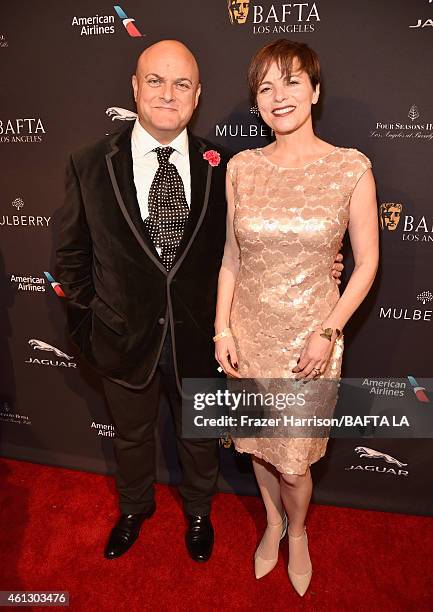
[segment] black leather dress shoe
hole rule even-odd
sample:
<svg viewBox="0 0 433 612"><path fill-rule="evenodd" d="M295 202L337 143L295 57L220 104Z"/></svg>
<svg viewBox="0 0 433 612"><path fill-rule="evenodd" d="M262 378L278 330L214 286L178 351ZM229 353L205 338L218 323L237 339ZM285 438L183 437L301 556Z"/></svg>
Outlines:
<svg viewBox="0 0 433 612"><path fill-rule="evenodd" d="M155 511L155 505L153 505L150 510L142 513L130 514L122 514L116 525L112 530L106 547L104 553L104 557L108 559L114 559L119 557L125 553L134 543L138 537L142 523L147 519L151 517Z"/></svg>
<svg viewBox="0 0 433 612"><path fill-rule="evenodd" d="M214 533L211 521L209 516L187 515L188 527L185 536L186 545L190 556L194 561L201 562L207 561L211 557L214 540Z"/></svg>

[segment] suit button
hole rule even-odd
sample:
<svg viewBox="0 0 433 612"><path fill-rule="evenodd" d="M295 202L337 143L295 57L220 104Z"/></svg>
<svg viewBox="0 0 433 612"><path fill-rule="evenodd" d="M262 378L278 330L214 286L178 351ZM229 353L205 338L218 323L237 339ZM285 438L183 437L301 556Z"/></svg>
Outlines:
<svg viewBox="0 0 433 612"><path fill-rule="evenodd" d="M164 325L165 323L165 318L162 317L158 319L158 323L161 325Z"/></svg>

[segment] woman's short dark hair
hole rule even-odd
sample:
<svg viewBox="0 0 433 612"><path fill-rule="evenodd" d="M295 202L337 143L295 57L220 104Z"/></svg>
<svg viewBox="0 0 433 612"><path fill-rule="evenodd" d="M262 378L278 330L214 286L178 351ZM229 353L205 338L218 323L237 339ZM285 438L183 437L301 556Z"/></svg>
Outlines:
<svg viewBox="0 0 433 612"><path fill-rule="evenodd" d="M319 59L317 53L306 44L285 39L280 39L259 49L252 58L250 64L248 71L248 82L252 101L255 105L258 90L260 85L269 69L272 63L276 63L282 74L286 79L290 78L294 59L298 59L300 69L305 71L308 75L314 90L321 80Z"/></svg>

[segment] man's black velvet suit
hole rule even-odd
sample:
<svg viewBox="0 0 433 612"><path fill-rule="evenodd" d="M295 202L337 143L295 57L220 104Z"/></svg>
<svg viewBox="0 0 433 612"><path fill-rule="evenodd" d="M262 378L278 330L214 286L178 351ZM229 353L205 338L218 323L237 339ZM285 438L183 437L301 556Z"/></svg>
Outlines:
<svg viewBox="0 0 433 612"><path fill-rule="evenodd" d="M153 386L162 354L167 362L167 338L172 358L174 388L180 391L183 377L213 377L217 375L213 341L217 283L224 248L226 215L225 173L230 154L222 148L188 133L191 180L191 206L186 226L172 269L167 274L141 218L133 176L130 123L127 128L71 155L67 169L65 202L62 213L57 252L58 276L68 300L67 311L69 333L85 358L103 377L108 399L118 434L116 444L119 466L117 481L123 511L139 511L150 505L153 462L150 455L154 450L147 431L147 439L137 437L142 425L138 420L147 409L154 416L154 406L150 407L149 402L156 402L158 395L154 388L147 397L145 391ZM188 511L201 514L208 509L218 470L216 441L206 440L209 450L208 464L197 479L206 499L202 504L199 494L182 493L197 500ZM149 468L139 491L131 492L132 481L137 482L137 472L132 473L134 462L147 461ZM137 416L123 426L122 419L142 391L143 407L136 410ZM134 437L134 445L142 445L142 453L131 462L121 464ZM221 154L221 163L213 168L203 157L204 151L215 149ZM195 452L192 446L179 452L185 475L187 455ZM178 405L175 417L179 445L180 409ZM194 488L194 472L187 477ZM200 461L205 461L202 444ZM195 470L193 456L190 470Z"/></svg>

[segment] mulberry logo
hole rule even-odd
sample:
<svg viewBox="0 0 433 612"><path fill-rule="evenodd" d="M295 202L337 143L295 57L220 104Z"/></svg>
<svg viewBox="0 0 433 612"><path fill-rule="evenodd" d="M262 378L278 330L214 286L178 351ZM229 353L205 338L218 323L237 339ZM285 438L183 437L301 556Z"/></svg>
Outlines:
<svg viewBox="0 0 433 612"><path fill-rule="evenodd" d="M28 215L2 215L0 218L0 227L13 226L20 226L43 227L48 227L51 217ZM24 206L24 202L21 198L17 198L13 200L12 205L18 211Z"/></svg>
<svg viewBox="0 0 433 612"><path fill-rule="evenodd" d="M137 118L137 114L133 111L119 107L109 107L106 111L106 115L111 118L112 121L118 120L121 121L133 121Z"/></svg>
<svg viewBox="0 0 433 612"><path fill-rule="evenodd" d="M433 294L429 291L424 291L417 295L417 300L422 301L423 305L425 305L427 301L428 302L432 301L433 297Z"/></svg>
<svg viewBox="0 0 433 612"><path fill-rule="evenodd" d="M393 231L397 228L400 221L402 210L402 203L381 203L379 211L380 220L380 224L381 230L385 229L389 231Z"/></svg>
<svg viewBox="0 0 433 612"><path fill-rule="evenodd" d="M373 463L370 465L352 465L349 467L345 467L345 470L363 471L370 472L385 473L396 476L408 476L408 470L402 469L408 465L400 460L395 458L388 454L368 447L358 446L354 450L360 457L369 459ZM396 467L387 467L387 464ZM380 465L382 461L386 464L384 465Z"/></svg>
<svg viewBox="0 0 433 612"><path fill-rule="evenodd" d="M18 212L24 205L24 200L23 202L22 198L15 198L17 199L13 200L12 205L17 208Z"/></svg>
<svg viewBox="0 0 433 612"><path fill-rule="evenodd" d="M248 105L242 108L237 109L230 117L227 122L215 124L215 129L214 134L217 139L222 139L230 146L229 141L233 138L247 138L254 139L250 144L249 148L253 148L259 146L263 146L263 139L265 139L265 144L271 140L273 132L265 123L260 120L260 116L257 107L252 107Z"/></svg>
<svg viewBox="0 0 433 612"><path fill-rule="evenodd" d="M228 10L230 22L234 24L242 25L246 23L248 16L250 5L250 0L236 1L238 0L227 0Z"/></svg>
<svg viewBox="0 0 433 612"><path fill-rule="evenodd" d="M432 322L432 310L417 308L404 308L400 306L388 306L381 306L379 310L379 318L384 319L393 320L416 321ZM419 294L418 298L423 294ZM422 293L427 294L427 291ZM430 301L427 298L426 301Z"/></svg>
<svg viewBox="0 0 433 612"><path fill-rule="evenodd" d="M59 359L42 359L30 357L26 362L26 363L34 365L40 365L71 368L76 368L76 364L73 360L73 356L70 356L56 347L38 339L30 339L28 343L34 350L38 350L46 352L52 352Z"/></svg>
<svg viewBox="0 0 433 612"><path fill-rule="evenodd" d="M114 8L118 16L122 21L123 25L128 33L130 37L141 37L143 36L134 23L135 19L128 17L123 10L119 5L115 5Z"/></svg>
<svg viewBox="0 0 433 612"><path fill-rule="evenodd" d="M50 284L51 284L52 288L58 297L65 298L66 296L59 282L55 281L55 280L49 272L45 271L44 270L44 274Z"/></svg>

